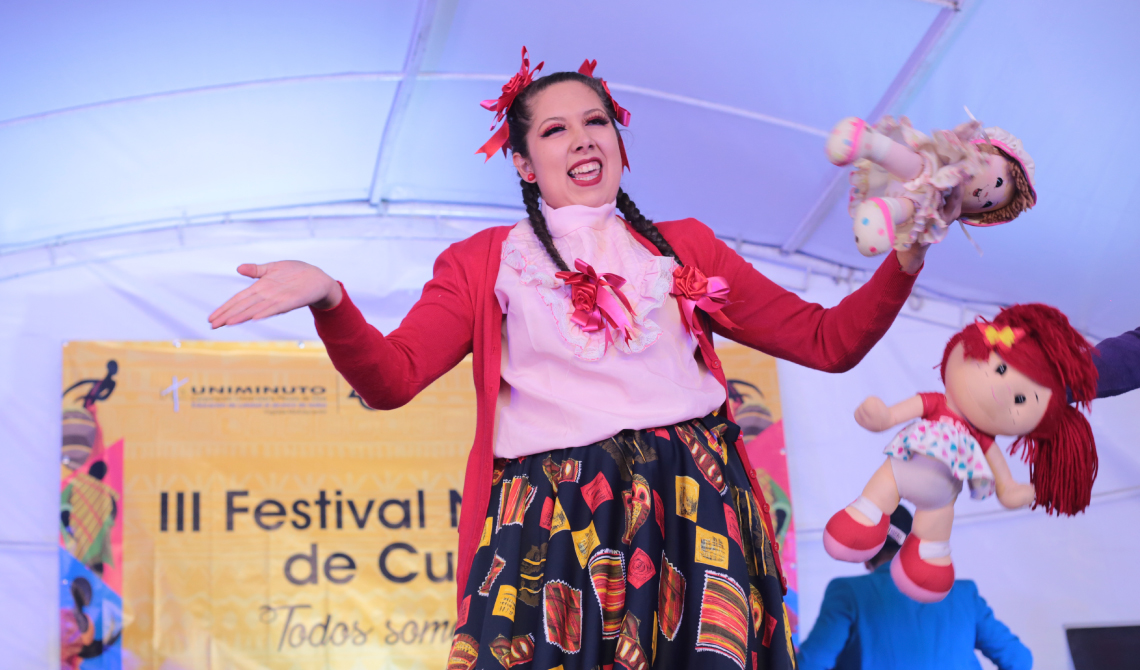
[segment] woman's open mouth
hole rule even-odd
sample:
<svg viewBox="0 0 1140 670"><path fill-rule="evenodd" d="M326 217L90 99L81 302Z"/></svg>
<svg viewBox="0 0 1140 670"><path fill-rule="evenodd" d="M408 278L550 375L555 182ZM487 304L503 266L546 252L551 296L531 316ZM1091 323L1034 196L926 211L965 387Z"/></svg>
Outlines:
<svg viewBox="0 0 1140 670"><path fill-rule="evenodd" d="M576 164L569 170L567 174L575 184L582 186L587 186L595 184L600 181L602 174L602 163L597 159L587 159Z"/></svg>

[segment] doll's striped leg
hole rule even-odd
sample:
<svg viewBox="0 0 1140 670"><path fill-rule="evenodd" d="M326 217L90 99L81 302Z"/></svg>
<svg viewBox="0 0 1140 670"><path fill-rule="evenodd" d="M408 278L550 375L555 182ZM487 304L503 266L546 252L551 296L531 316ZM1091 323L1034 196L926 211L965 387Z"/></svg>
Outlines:
<svg viewBox="0 0 1140 670"><path fill-rule="evenodd" d="M899 180L908 181L918 176L922 170L923 162L921 156L911 148L877 132L863 120L856 117L847 117L836 124L831 131L826 146L826 150L829 160L835 165L844 166L860 159L867 159L878 164Z"/></svg>

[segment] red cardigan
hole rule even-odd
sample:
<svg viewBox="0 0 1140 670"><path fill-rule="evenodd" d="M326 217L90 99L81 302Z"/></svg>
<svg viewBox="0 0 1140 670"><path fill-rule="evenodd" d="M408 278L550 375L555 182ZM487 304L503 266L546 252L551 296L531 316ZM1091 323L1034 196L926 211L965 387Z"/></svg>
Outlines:
<svg viewBox="0 0 1140 670"><path fill-rule="evenodd" d="M422 295L396 330L385 336L368 324L346 293L336 308L314 311L317 331L334 365L367 404L375 409L394 409L401 406L472 352L477 402L477 427L466 470L459 530L457 597L462 595L480 538L490 497L493 462L493 432L500 379L502 312L493 290L500 268L502 244L512 226L490 228L452 245L436 259L433 277L424 287ZM656 224L684 264L696 266L707 276L724 276L730 287L730 305L722 312L739 327L729 332L703 314L705 335L699 337L699 352L711 373L727 388L725 376L707 333L711 329L717 334L766 353L808 367L831 372L843 372L855 366L888 329L910 293L916 276L903 272L893 251L868 282L830 310L805 301L771 281L717 238L709 228L693 218ZM766 501L757 495L782 581L786 588ZM761 490L741 441L736 446L755 493ZM656 255L659 251L631 228L633 236Z"/></svg>

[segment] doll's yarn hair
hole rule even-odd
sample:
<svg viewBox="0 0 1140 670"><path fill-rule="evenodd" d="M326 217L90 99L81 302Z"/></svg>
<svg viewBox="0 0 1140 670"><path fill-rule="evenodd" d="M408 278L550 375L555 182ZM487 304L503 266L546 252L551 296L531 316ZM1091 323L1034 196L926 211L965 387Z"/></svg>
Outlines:
<svg viewBox="0 0 1140 670"><path fill-rule="evenodd" d="M1015 191L1009 203L998 209L984 212L977 215L970 215L971 220L979 224L989 224L1012 221L1023 212L1031 208L1035 203L1027 176L1019 162L1013 159L1010 155L1000 148L987 144L981 143L976 145L981 152L1003 156L1009 166L1010 174Z"/></svg>
<svg viewBox="0 0 1140 670"><path fill-rule="evenodd" d="M1035 429L1017 439L1011 447L1011 454L1021 453L1021 457L1030 467L1030 479L1036 490L1034 507L1043 506L1048 513L1074 515L1088 506L1098 469L1095 441L1088 421L1080 411L1066 402L1067 388L1079 406L1086 409L1096 394L1098 373L1092 359L1093 347L1070 324L1066 316L1055 308L1041 304L1023 304L1005 308L995 318L992 325L999 330L1008 327L1023 331L1011 347L995 349L1003 360L1035 382L1051 389L1052 395L1044 416ZM944 352L941 368L944 382L947 360L955 346L962 342L966 359L987 360L994 348L983 335L984 323L971 325L951 338Z"/></svg>

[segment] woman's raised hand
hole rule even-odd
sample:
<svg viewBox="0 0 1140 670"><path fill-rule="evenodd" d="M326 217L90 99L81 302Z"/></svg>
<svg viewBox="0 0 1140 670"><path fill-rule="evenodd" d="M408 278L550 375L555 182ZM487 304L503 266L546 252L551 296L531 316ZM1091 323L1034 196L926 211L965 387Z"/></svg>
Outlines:
<svg viewBox="0 0 1140 670"><path fill-rule="evenodd" d="M905 272L909 274L915 274L922 268L927 251L931 245L914 243L908 249L897 251L897 258L901 268Z"/></svg>
<svg viewBox="0 0 1140 670"><path fill-rule="evenodd" d="M340 285L319 268L300 261L279 261L261 265L243 264L236 270L243 275L257 280L252 285L233 296L208 317L212 328L239 324L250 320L261 319L288 312L301 307L312 306L318 309L330 309L338 305L343 295Z"/></svg>

